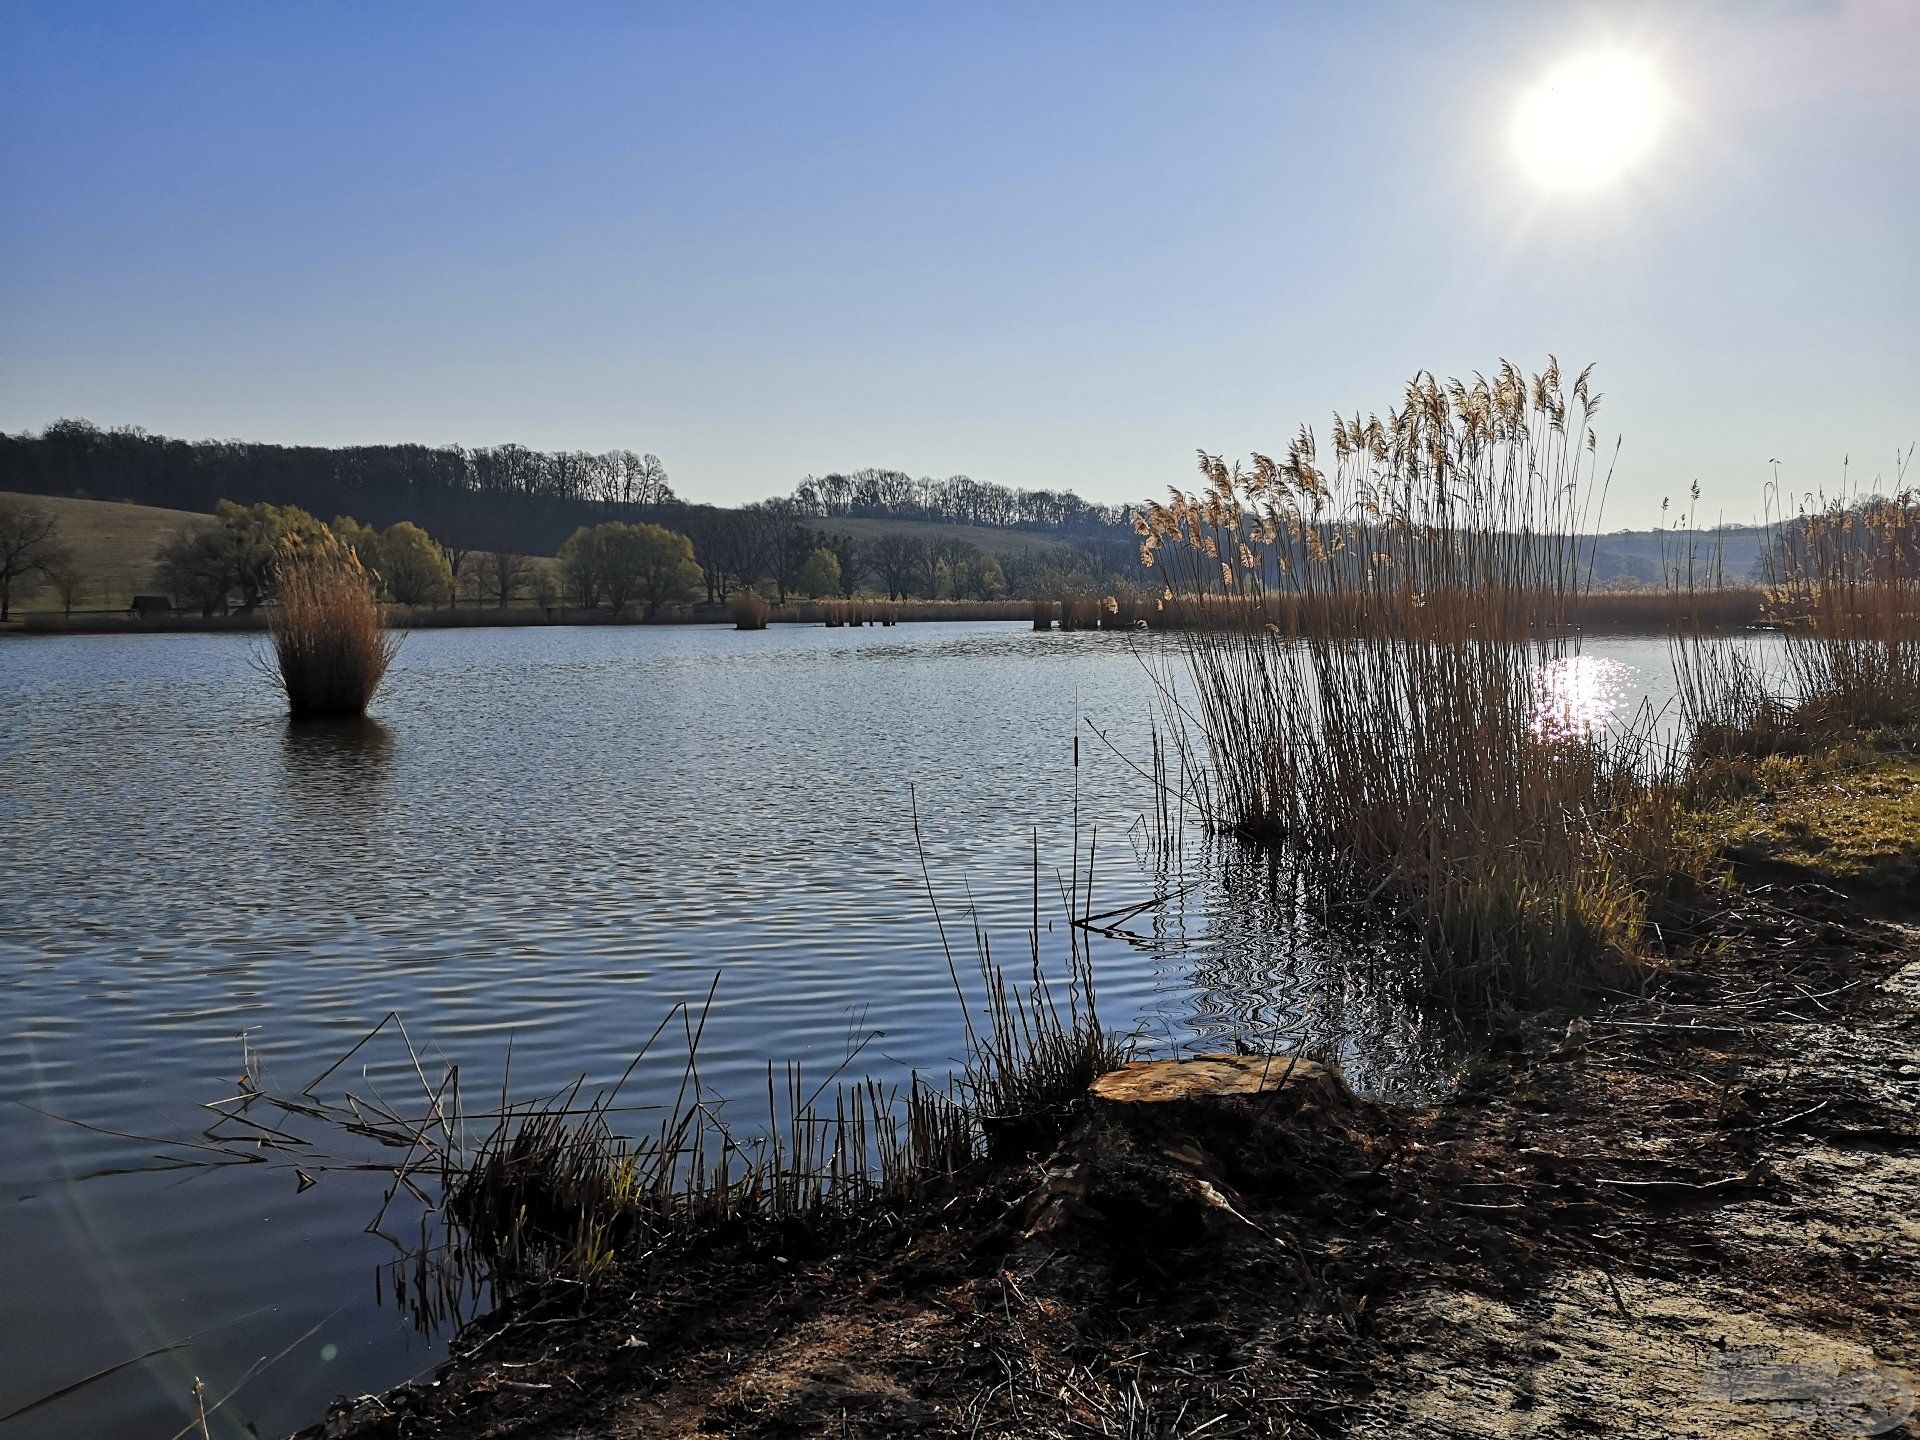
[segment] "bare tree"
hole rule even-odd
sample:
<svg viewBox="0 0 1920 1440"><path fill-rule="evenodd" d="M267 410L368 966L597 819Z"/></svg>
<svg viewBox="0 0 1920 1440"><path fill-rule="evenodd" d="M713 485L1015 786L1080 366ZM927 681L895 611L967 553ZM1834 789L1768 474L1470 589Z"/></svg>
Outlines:
<svg viewBox="0 0 1920 1440"><path fill-rule="evenodd" d="M775 510L770 501L723 513L729 516L720 533L722 559L743 588L752 588L775 569L784 516Z"/></svg>
<svg viewBox="0 0 1920 1440"><path fill-rule="evenodd" d="M505 550L487 551L480 559L480 573L486 580L489 593L497 600L498 608L506 609L512 600L525 588L531 567L530 557Z"/></svg>
<svg viewBox="0 0 1920 1440"><path fill-rule="evenodd" d="M883 535L870 544L868 554L871 567L881 580L890 599L907 599L915 582L927 569L927 548L922 540L894 533Z"/></svg>
<svg viewBox="0 0 1920 1440"><path fill-rule="evenodd" d="M64 617L70 619L74 609L85 588L86 576L71 556L66 554L47 566L44 572L60 600Z"/></svg>
<svg viewBox="0 0 1920 1440"><path fill-rule="evenodd" d="M735 587L752 587L773 568L778 522L763 504L732 510L706 506L689 507L675 522L692 541L710 602L725 602Z"/></svg>
<svg viewBox="0 0 1920 1440"><path fill-rule="evenodd" d="M790 590L797 587L800 573L819 541L805 522L800 507L790 500L772 499L755 508L762 512L768 533L768 573L774 581L780 604L785 604Z"/></svg>
<svg viewBox="0 0 1920 1440"><path fill-rule="evenodd" d="M479 560L481 553L466 522L458 516L449 516L434 527L434 536L446 561L450 577L447 587L450 604L457 609L463 577L471 579L471 569Z"/></svg>
<svg viewBox="0 0 1920 1440"><path fill-rule="evenodd" d="M69 557L58 541L58 523L54 516L41 507L0 497L0 622L9 619L16 586L23 588L32 575L46 574Z"/></svg>

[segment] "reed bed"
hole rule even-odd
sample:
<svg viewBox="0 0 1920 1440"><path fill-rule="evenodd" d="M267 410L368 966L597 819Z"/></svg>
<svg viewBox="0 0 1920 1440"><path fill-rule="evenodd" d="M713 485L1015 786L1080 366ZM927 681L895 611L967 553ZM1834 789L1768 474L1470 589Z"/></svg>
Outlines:
<svg viewBox="0 0 1920 1440"><path fill-rule="evenodd" d="M331 539L284 555L277 569L277 598L268 623L274 662L267 669L282 689L294 719L349 718L364 715L396 653L397 643L385 624L373 580L351 548Z"/></svg>
<svg viewBox="0 0 1920 1440"><path fill-rule="evenodd" d="M1691 751L1696 767L1807 752L1825 727L1901 726L1920 719L1920 495L1902 488L1896 494L1807 503L1779 525L1766 558L1766 621L1786 638L1784 665L1776 672L1765 671L1749 649L1708 625L1692 624L1675 633L1672 650L1681 707L1692 734ZM1687 593L1712 596L1687 573Z"/></svg>
<svg viewBox="0 0 1920 1440"><path fill-rule="evenodd" d="M1048 631L1053 628L1057 611L1056 602L1047 599L1035 598L1031 601L1032 628L1036 631Z"/></svg>
<svg viewBox="0 0 1920 1440"><path fill-rule="evenodd" d="M1543 708L1542 669L1569 656L1572 618L1587 590L1585 525L1603 489L1591 419L1599 403L1584 372L1567 389L1555 363L1530 379L1504 362L1492 380L1413 380L1398 411L1333 422L1331 467L1323 466L1313 432L1303 429L1280 462L1257 454L1246 468L1202 455L1205 488L1150 508L1139 520L1144 560L1169 575L1168 594L1188 596L1192 717L1205 738L1217 824L1279 850L1354 909L1408 925L1442 983L1496 993L1568 987L1630 972L1649 907L1673 879L1677 803L1650 780L1647 732L1597 733Z"/></svg>
<svg viewBox="0 0 1920 1440"><path fill-rule="evenodd" d="M742 590L734 592L730 602L730 613L737 630L765 630L773 612L769 603L751 590Z"/></svg>
<svg viewBox="0 0 1920 1440"><path fill-rule="evenodd" d="M1529 628L1539 631L1649 633L1675 633L1696 628L1711 632L1746 630L1772 624L1768 589L1759 585L1719 586L1695 590L1676 584L1637 590L1593 590L1582 587L1568 593L1516 597L1518 608L1528 616ZM1259 595L1165 594L1155 603L1136 605L1136 618L1141 627L1174 631L1219 628L1235 608L1248 612L1233 623L1257 626L1271 624L1290 634L1310 630L1358 636L1370 622L1370 611L1351 594L1324 594L1272 588Z"/></svg>
<svg viewBox="0 0 1920 1440"><path fill-rule="evenodd" d="M1890 497L1877 496L1805 510L1781 534L1767 561L1779 622L1787 637L1787 665L1793 688L1801 702L1852 725L1904 724L1920 714L1920 493L1904 491Z"/></svg>
<svg viewBox="0 0 1920 1440"><path fill-rule="evenodd" d="M1028 619L1029 607L1025 601L923 600L893 601L857 599L792 602L775 612L775 622L786 621L833 626L866 624L888 626L906 622L981 621L1008 621Z"/></svg>

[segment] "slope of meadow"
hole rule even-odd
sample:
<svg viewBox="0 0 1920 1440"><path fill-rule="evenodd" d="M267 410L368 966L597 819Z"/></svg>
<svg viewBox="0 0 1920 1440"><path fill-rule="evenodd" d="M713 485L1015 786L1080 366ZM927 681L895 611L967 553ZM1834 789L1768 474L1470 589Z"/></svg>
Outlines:
<svg viewBox="0 0 1920 1440"><path fill-rule="evenodd" d="M86 580L75 609L124 609L133 594L154 591L154 552L182 529L212 526L211 515L127 503L0 491L0 497L35 505L53 514L59 523L61 540L72 552ZM28 612L60 609L59 599L50 587L43 585L29 592L20 608Z"/></svg>

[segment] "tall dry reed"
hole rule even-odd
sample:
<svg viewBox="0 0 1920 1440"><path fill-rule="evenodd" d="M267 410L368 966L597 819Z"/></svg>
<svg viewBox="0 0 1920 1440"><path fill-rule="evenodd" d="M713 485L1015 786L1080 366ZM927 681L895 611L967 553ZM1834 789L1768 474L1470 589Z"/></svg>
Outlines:
<svg viewBox="0 0 1920 1440"><path fill-rule="evenodd" d="M1330 467L1304 427L1281 461L1256 454L1246 468L1202 455L1205 489L1149 508L1139 521L1144 560L1168 573L1166 599L1182 595L1195 614L1186 649L1221 822L1245 837L1282 847L1333 890L1411 924L1445 981L1508 991L1577 983L1630 966L1651 891L1661 885L1673 819L1671 806L1645 782L1643 746L1543 708L1542 667L1567 658L1570 618L1588 585L1588 524L1604 490L1591 420L1599 402L1584 371L1566 388L1556 363L1531 380L1504 362L1493 379L1440 382L1423 373L1388 415L1335 419Z"/></svg>
<svg viewBox="0 0 1920 1440"><path fill-rule="evenodd" d="M268 622L274 661L268 672L279 682L294 719L345 718L364 715L396 653L397 642L385 624L373 580L351 548L329 537L320 543L285 553L277 568L277 597Z"/></svg>
<svg viewBox="0 0 1920 1440"><path fill-rule="evenodd" d="M1853 724L1905 723L1920 715L1920 494L1905 489L1891 496L1873 496L1807 508L1782 529L1768 556L1769 581L1787 641L1787 663L1793 687L1801 703Z"/></svg>
<svg viewBox="0 0 1920 1440"><path fill-rule="evenodd" d="M1753 648L1701 621L1677 630L1672 649L1679 697L1696 764L1808 750L1824 725L1903 725L1920 718L1920 495L1902 489L1895 494L1803 502L1796 514L1777 523L1765 558L1767 622L1785 636L1784 663L1774 671L1763 667ZM1691 567L1676 577L1675 590L1710 607L1713 589L1699 584Z"/></svg>

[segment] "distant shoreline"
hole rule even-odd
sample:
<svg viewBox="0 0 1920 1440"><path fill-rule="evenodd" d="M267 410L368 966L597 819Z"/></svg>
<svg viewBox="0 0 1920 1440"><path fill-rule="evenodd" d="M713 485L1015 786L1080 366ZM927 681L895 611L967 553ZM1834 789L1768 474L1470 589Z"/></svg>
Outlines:
<svg viewBox="0 0 1920 1440"><path fill-rule="evenodd" d="M736 618L727 606L702 606L648 619L636 614L566 608L513 607L505 610L481 608L389 609L389 625L396 630L617 626L733 626ZM122 613L75 614L72 618L48 612L27 612L0 629L0 636L33 636L264 632L269 625L263 608L252 613L208 616L178 613L161 617L138 617ZM908 602L892 602L899 623L968 621L1029 622L1032 614L1030 602ZM771 608L770 623L826 625L825 611L817 601Z"/></svg>
<svg viewBox="0 0 1920 1440"><path fill-rule="evenodd" d="M797 601L768 606L767 623L827 626L964 621L1037 624L1040 612L1052 611L1046 628L1188 630L1206 627L1206 616L1187 598L1159 604L1138 600L1103 601L1085 596L1049 600L931 601ZM1765 593L1759 587L1732 587L1695 594L1673 590L1595 591L1572 601L1564 618L1566 633L1660 635L1695 628L1713 633L1771 629ZM396 630L609 626L734 626L739 618L729 605L680 606L651 620L634 613L552 606L387 608L389 625ZM53 612L26 612L0 630L0 636L265 632L268 612L258 609L249 614L136 616L123 612L84 612L69 618ZM865 617L862 623L847 618L855 609Z"/></svg>

